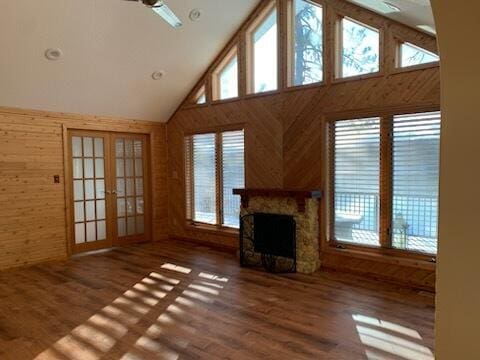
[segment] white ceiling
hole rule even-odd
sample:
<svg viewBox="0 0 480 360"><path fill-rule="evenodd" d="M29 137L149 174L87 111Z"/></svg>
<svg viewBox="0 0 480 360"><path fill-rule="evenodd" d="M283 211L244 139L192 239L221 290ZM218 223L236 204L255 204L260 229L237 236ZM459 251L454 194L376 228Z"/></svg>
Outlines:
<svg viewBox="0 0 480 360"><path fill-rule="evenodd" d="M152 11L138 3L116 0L0 0L0 105L24 108L140 119L165 122L198 80L214 58L260 0L166 0L167 4L185 22L181 29L173 29ZM434 26L429 0L387 0L403 10L399 13L390 13L381 0L348 0L413 27L420 25ZM60 60L51 62L44 58L46 48L60 48L64 55ZM202 16L198 22L189 21L188 14L192 8L202 9ZM160 80L154 81L151 76L153 71L164 70L167 74Z"/></svg>
<svg viewBox="0 0 480 360"><path fill-rule="evenodd" d="M430 0L384 0L386 1L378 0L347 0L353 3L374 11L380 14L412 27L431 34L435 34L435 27ZM388 7L385 2L389 3L397 7L402 11L399 12L393 11L392 8Z"/></svg>
<svg viewBox="0 0 480 360"><path fill-rule="evenodd" d="M182 29L173 29L152 11L138 3L114 0L0 0L0 106L7 106L54 111L111 116L158 121L166 121L203 73L213 59L260 0L166 0L167 4L184 22ZM52 47L59 47L63 52L63 58L53 62L45 59L44 51ZM201 9L203 16L196 22L189 21L188 15L192 8ZM153 81L151 75L156 70L163 70L167 73L161 80Z"/></svg>

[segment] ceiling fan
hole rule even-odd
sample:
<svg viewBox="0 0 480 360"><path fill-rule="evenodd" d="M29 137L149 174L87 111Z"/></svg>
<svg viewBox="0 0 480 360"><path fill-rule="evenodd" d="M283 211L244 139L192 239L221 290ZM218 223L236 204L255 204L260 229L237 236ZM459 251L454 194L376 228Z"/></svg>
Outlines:
<svg viewBox="0 0 480 360"><path fill-rule="evenodd" d="M179 18L175 14L164 2L163 0L124 0L127 1L131 1L140 2L147 7L152 9L156 13L160 16L170 25L175 28L179 28L183 25Z"/></svg>

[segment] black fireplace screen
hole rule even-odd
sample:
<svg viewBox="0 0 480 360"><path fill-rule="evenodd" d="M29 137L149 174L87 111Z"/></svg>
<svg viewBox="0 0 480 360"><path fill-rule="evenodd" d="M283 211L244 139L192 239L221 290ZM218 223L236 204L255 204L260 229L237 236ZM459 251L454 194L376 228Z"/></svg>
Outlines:
<svg viewBox="0 0 480 360"><path fill-rule="evenodd" d="M262 265L268 270L272 272L296 272L296 224L293 216L275 214L255 213L241 217L240 222L240 262L242 266L249 266Z"/></svg>

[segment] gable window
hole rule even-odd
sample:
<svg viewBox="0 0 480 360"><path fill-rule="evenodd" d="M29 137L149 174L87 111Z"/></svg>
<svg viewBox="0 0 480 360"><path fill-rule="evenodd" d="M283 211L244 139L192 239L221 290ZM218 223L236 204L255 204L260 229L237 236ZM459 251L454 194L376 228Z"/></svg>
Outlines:
<svg viewBox="0 0 480 360"><path fill-rule="evenodd" d="M220 64L217 69L213 74L213 88L212 86L213 96L214 100L223 100L238 97L238 60L237 49L235 46Z"/></svg>
<svg viewBox="0 0 480 360"><path fill-rule="evenodd" d="M206 88L204 84L198 91L196 94L194 99L195 103L195 104L200 105L206 104Z"/></svg>
<svg viewBox="0 0 480 360"><path fill-rule="evenodd" d="M277 19L277 11L275 5L275 1L273 1L266 11L265 15L260 17L253 25L251 29L247 32L247 55L248 59L247 70L249 75L248 88L248 93L259 93L276 90L278 87L278 75L277 71L278 63L278 49L277 44L278 40Z"/></svg>
<svg viewBox="0 0 480 360"><path fill-rule="evenodd" d="M186 218L193 223L199 223L235 228L239 228L240 197L231 193L234 188L243 188L245 184L244 155L244 130L239 130L193 135L185 137L185 173L186 195Z"/></svg>
<svg viewBox="0 0 480 360"><path fill-rule="evenodd" d="M351 19L347 18L343 18L340 22L340 57L337 68L337 77L349 77L378 72L379 70L379 60L380 52L379 48L380 38L379 30Z"/></svg>
<svg viewBox="0 0 480 360"><path fill-rule="evenodd" d="M323 10L321 6L308 0L292 0L291 18L291 29L294 39L291 50L292 54L290 57L292 73L291 82L294 86L321 82L323 79Z"/></svg>
<svg viewBox="0 0 480 360"><path fill-rule="evenodd" d="M409 43L402 43L399 47L399 54L398 59L400 67L406 67L435 62L439 61L438 55L421 48Z"/></svg>
<svg viewBox="0 0 480 360"><path fill-rule="evenodd" d="M436 254L437 248L439 161L440 133L440 112L424 113L337 121L330 123L331 165L331 185L330 236L339 243L400 249L429 254Z"/></svg>

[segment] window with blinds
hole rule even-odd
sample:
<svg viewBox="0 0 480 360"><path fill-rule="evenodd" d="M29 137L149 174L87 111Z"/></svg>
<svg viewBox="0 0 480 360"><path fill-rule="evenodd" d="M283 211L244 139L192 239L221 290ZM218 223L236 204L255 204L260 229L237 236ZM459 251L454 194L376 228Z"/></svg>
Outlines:
<svg viewBox="0 0 480 360"><path fill-rule="evenodd" d="M397 248L429 253L437 253L437 229L440 139L440 112L394 116L393 121L393 174L392 247Z"/></svg>
<svg viewBox="0 0 480 360"><path fill-rule="evenodd" d="M331 175L330 233L333 241L348 244L375 246L404 250L431 255L437 253L439 163L441 126L441 112L429 112L400 115L386 115L382 117L335 121L330 123Z"/></svg>
<svg viewBox="0 0 480 360"><path fill-rule="evenodd" d="M193 135L185 138L185 174L186 196L186 218L195 223L202 223L226 227L239 228L240 197L231 193L234 188L243 188L245 183L244 158L244 130Z"/></svg>
<svg viewBox="0 0 480 360"><path fill-rule="evenodd" d="M334 236L338 241L377 246L379 245L379 200L380 188L379 184L380 170L380 118L367 118L335 122L334 128L334 197L335 201L334 208Z"/></svg>

